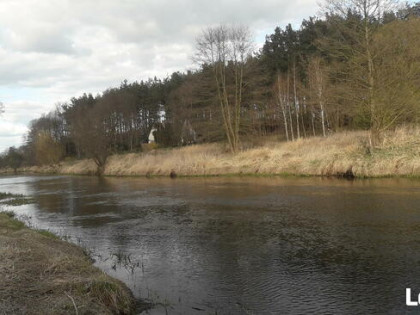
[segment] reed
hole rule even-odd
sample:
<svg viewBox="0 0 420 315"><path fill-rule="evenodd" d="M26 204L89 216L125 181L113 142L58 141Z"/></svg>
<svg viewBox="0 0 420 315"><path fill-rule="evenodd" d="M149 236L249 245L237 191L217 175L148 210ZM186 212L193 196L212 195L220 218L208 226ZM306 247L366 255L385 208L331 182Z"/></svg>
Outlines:
<svg viewBox="0 0 420 315"><path fill-rule="evenodd" d="M229 152L225 144L203 144L171 149L158 149L143 153L134 153L111 156L107 162L104 175L125 176L168 176L172 173L182 176L199 176L243 174L255 174L274 175L283 174L298 175L331 176L344 173L350 170L356 177L411 176L420 176L420 127L414 127L406 126L384 134L382 144L373 150L368 147L368 132L358 131L337 133L326 137L313 137L290 142L273 141L273 138L263 139L252 147L244 144L245 149L234 155ZM53 166L33 167L23 170L29 172L71 174L94 174L96 168L94 163L89 160L76 161L62 163Z"/></svg>

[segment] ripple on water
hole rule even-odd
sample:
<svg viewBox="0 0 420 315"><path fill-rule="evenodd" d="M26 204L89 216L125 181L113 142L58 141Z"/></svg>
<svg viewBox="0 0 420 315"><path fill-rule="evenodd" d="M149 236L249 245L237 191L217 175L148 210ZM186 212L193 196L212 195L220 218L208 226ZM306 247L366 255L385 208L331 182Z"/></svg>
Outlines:
<svg viewBox="0 0 420 315"><path fill-rule="evenodd" d="M9 189L34 195L38 203L16 209L41 227L58 228L63 235L69 235L95 253L98 267L127 283L137 297L149 298L162 305L150 314L169 310L170 314L218 313L223 314L296 314L309 313L364 314L404 313L405 288L416 285L414 280L420 277L420 189L418 184L410 181L357 181L350 183L340 181L312 179L223 179L160 180L109 178L104 179L72 177L15 177L0 179L0 190Z"/></svg>

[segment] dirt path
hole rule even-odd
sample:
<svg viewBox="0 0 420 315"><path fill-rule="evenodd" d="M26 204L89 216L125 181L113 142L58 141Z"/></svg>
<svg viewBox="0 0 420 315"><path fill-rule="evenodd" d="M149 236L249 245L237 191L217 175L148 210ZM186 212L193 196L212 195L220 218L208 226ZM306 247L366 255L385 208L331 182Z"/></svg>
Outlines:
<svg viewBox="0 0 420 315"><path fill-rule="evenodd" d="M130 314L134 312L135 302L130 291L123 283L108 276L94 266L82 249L59 239L49 232L31 230L22 223L3 213L0 213L0 314Z"/></svg>

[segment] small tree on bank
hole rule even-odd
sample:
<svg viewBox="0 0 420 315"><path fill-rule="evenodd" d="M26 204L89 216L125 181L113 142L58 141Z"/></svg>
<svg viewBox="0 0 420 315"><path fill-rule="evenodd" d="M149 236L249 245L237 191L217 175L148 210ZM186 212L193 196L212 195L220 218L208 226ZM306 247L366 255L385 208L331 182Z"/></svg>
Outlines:
<svg viewBox="0 0 420 315"><path fill-rule="evenodd" d="M47 164L54 164L59 162L63 157L65 152L63 146L58 142L53 139L50 134L45 131L40 131L35 139L34 147L35 151L35 157L36 163L40 165Z"/></svg>
<svg viewBox="0 0 420 315"><path fill-rule="evenodd" d="M326 117L327 89L328 83L328 79L325 67L322 63L322 59L318 57L313 57L309 62L308 68L309 94L311 103L313 107L318 107L319 114L321 122L322 132L324 138L327 134ZM315 129L313 126L313 132L315 136Z"/></svg>
<svg viewBox="0 0 420 315"><path fill-rule="evenodd" d="M88 103L73 108L70 119L71 121L72 138L86 157L92 158L97 166L97 175L102 175L104 171L106 162L108 157L112 152L112 137L113 131L110 121L109 113L95 100L91 98Z"/></svg>
<svg viewBox="0 0 420 315"><path fill-rule="evenodd" d="M7 153L6 158L6 164L13 169L15 174L17 173L17 169L22 165L23 161L23 156L21 152L17 149L14 147L10 147Z"/></svg>

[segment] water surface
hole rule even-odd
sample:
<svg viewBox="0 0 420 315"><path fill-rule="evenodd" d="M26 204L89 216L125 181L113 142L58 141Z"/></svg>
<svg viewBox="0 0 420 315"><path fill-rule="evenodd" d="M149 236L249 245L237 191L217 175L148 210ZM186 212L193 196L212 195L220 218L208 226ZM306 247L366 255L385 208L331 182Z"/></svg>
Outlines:
<svg viewBox="0 0 420 315"><path fill-rule="evenodd" d="M313 313L346 314L418 313L419 308L405 306L405 289L409 286L417 295L420 289L420 181L403 179L360 180L352 181L312 178L238 178L168 179L72 177L64 176L0 177L0 192L20 193L33 196L37 203L13 208L22 217L35 227L51 230L87 248L96 260L96 265L127 284L137 298L149 299L160 305L148 314L302 314Z"/></svg>

